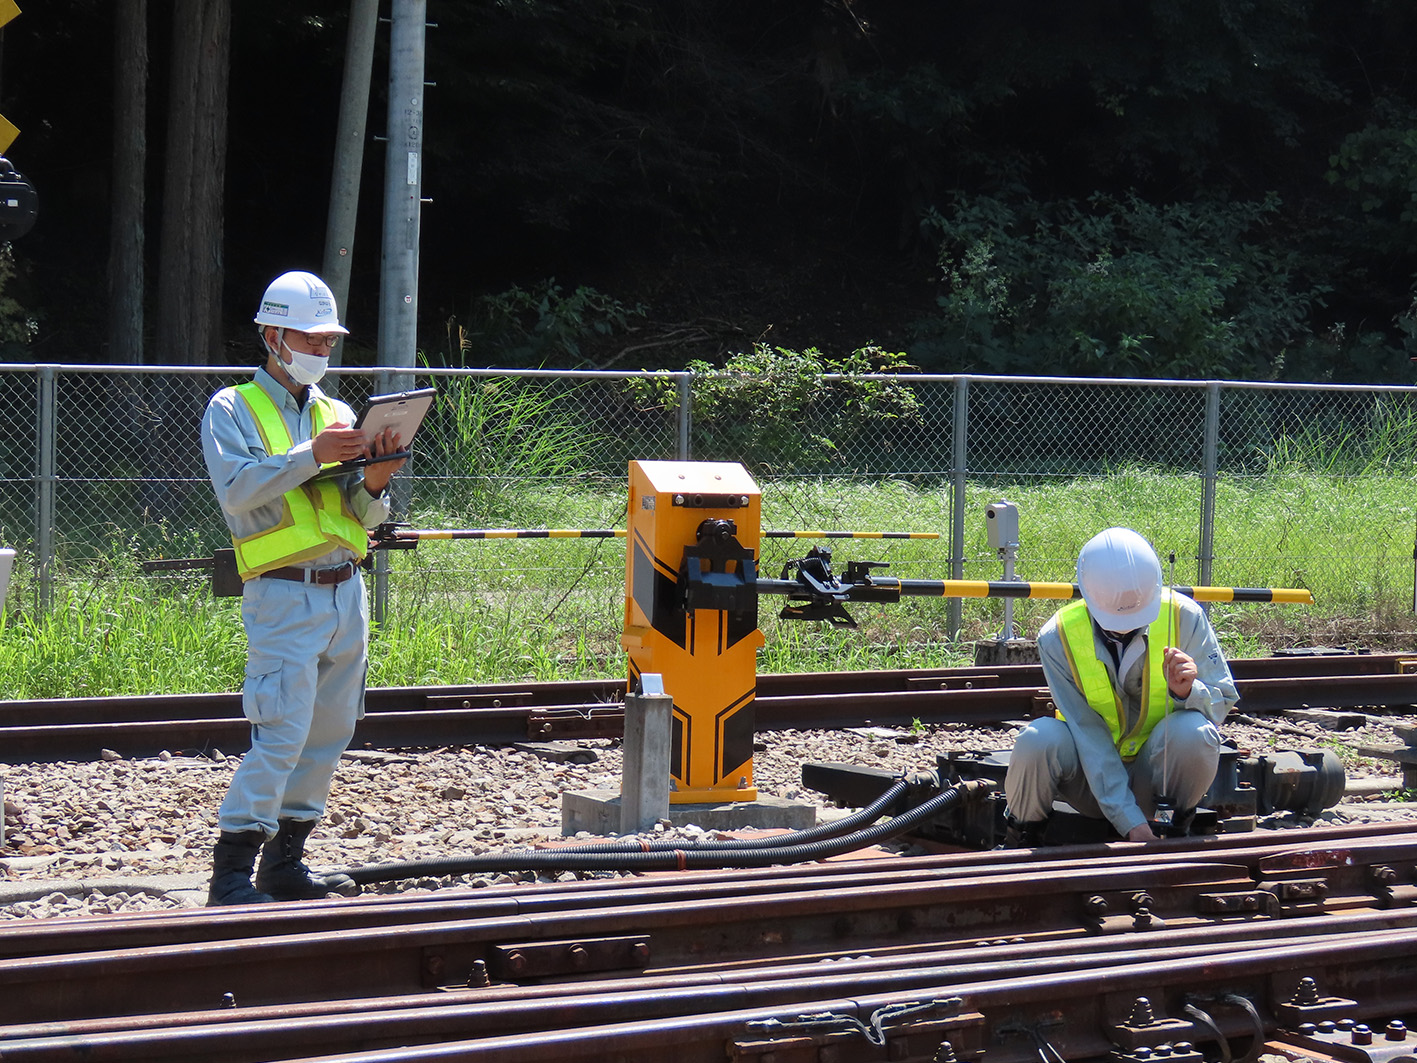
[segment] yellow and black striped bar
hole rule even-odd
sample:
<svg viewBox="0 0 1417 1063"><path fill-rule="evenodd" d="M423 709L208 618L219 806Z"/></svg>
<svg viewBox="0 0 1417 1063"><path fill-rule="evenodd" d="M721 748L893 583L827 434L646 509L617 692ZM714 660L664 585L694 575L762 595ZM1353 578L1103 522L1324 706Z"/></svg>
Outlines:
<svg viewBox="0 0 1417 1063"><path fill-rule="evenodd" d="M420 530L398 529L393 533L396 540L461 540L516 539L582 538L625 538L626 532L621 529L424 529Z"/></svg>
<svg viewBox="0 0 1417 1063"><path fill-rule="evenodd" d="M914 540L931 540L940 538L940 533L932 532L873 532L851 531L803 530L781 530L761 532L763 538L834 539L854 539L869 540L873 539Z"/></svg>
<svg viewBox="0 0 1417 1063"><path fill-rule="evenodd" d="M398 529L393 536L397 539L414 540L540 539L553 538L625 538L627 532L622 529L446 529L420 530ZM938 532L880 532L805 530L763 531L762 536L768 538L823 539L899 539L924 540L941 538Z"/></svg>
<svg viewBox="0 0 1417 1063"><path fill-rule="evenodd" d="M1082 597L1077 584L1046 582L950 580L902 580L873 574L869 584L842 585L850 601L883 600L887 595L972 598L1029 598L1065 600ZM1299 604L1315 604L1311 592L1307 589L1283 588L1194 587L1176 585L1171 590L1202 602L1253 602ZM802 584L793 580L760 580L755 583L760 594L790 594L802 592Z"/></svg>

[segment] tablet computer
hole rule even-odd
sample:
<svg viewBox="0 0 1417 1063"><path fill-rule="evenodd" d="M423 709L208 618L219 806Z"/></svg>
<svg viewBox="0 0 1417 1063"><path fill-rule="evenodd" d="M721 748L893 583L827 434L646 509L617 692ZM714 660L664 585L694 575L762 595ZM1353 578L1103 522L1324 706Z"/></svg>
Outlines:
<svg viewBox="0 0 1417 1063"><path fill-rule="evenodd" d="M370 464L407 457L411 454L409 447L436 394L436 388L429 387L405 392L370 396L359 413L354 426L363 430L366 444L371 442L384 428L392 428L400 438L401 450L374 458L359 458L329 466L316 474L317 478L342 475Z"/></svg>
<svg viewBox="0 0 1417 1063"><path fill-rule="evenodd" d="M436 389L429 387L412 391L372 396L367 400L357 418L355 426L364 430L366 443L372 442L375 436L385 428L393 428L400 438L403 446L407 448L431 405Z"/></svg>

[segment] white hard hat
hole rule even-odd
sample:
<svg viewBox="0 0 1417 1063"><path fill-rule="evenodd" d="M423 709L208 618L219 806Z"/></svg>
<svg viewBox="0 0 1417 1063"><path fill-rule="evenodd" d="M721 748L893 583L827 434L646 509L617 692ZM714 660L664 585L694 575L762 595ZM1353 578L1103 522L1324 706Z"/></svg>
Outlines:
<svg viewBox="0 0 1417 1063"><path fill-rule="evenodd" d="M1161 604L1162 572L1158 557L1144 538L1130 528L1112 527L1101 532L1084 544L1077 561L1077 580L1090 614L1103 629L1118 632L1126 632L1150 625L1159 616Z"/></svg>
<svg viewBox="0 0 1417 1063"><path fill-rule="evenodd" d="M340 325L334 296L329 286L314 274L302 271L292 271L283 274L271 282L264 293L259 310L254 320L258 325L268 325L310 333L333 333L348 334L348 330Z"/></svg>

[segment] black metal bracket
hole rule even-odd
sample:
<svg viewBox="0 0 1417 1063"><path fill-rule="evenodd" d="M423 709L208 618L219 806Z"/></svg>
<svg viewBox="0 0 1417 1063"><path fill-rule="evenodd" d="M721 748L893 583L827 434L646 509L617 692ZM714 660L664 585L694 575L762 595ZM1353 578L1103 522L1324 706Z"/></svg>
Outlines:
<svg viewBox="0 0 1417 1063"><path fill-rule="evenodd" d="M757 614L756 563L753 551L742 546L736 538L736 523L730 519L712 518L702 521L696 531L696 544L685 548L679 574L679 587L687 610L721 610L738 613L750 611Z"/></svg>

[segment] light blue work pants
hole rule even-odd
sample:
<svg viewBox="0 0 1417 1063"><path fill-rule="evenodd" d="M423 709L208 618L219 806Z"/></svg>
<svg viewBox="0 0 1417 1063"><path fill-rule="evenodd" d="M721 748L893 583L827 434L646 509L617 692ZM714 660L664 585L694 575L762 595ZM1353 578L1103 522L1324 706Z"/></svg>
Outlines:
<svg viewBox="0 0 1417 1063"><path fill-rule="evenodd" d="M244 583L242 617L249 644L242 710L251 723L251 747L237 768L217 816L221 831L263 830L269 837L278 831L278 819L315 820L323 814L334 770L363 713L367 666L367 599L362 577L356 576L333 586L318 586L260 577Z"/></svg>
<svg viewBox="0 0 1417 1063"><path fill-rule="evenodd" d="M1130 788L1143 814L1154 819L1156 795L1169 795L1179 809L1195 808L1213 782L1219 762L1220 737L1217 726L1197 710L1182 710L1170 713L1160 721L1127 768ZM1088 786L1073 737L1065 723L1051 716L1035 719L1021 732L1011 753L1005 783L1008 810L1019 822L1039 823L1052 813L1054 800L1061 798L1084 816L1105 818Z"/></svg>

